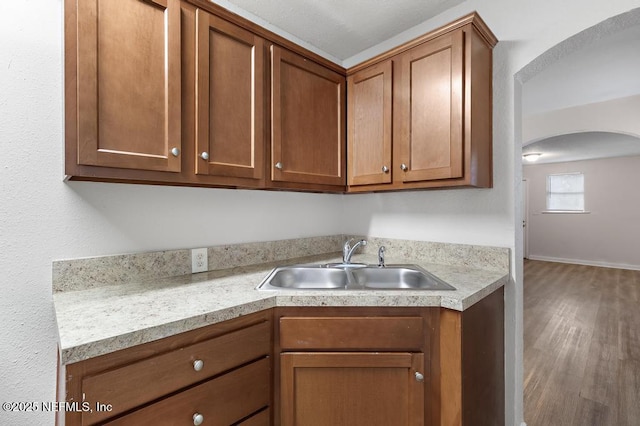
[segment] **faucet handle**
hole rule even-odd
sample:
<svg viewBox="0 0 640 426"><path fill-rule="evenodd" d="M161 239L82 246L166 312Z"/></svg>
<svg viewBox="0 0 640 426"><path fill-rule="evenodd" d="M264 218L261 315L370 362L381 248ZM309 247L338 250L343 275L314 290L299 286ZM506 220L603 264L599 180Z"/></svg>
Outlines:
<svg viewBox="0 0 640 426"><path fill-rule="evenodd" d="M353 238L349 238L351 239L346 240L343 245L343 254L345 254L349 251L351 247L351 243L353 240Z"/></svg>
<svg viewBox="0 0 640 426"><path fill-rule="evenodd" d="M380 246L378 252L378 266L381 267L385 267L385 248L384 246Z"/></svg>
<svg viewBox="0 0 640 426"><path fill-rule="evenodd" d="M350 245L353 240L353 238L349 239L344 242L342 251L343 263L347 263L348 254L351 248L351 245Z"/></svg>

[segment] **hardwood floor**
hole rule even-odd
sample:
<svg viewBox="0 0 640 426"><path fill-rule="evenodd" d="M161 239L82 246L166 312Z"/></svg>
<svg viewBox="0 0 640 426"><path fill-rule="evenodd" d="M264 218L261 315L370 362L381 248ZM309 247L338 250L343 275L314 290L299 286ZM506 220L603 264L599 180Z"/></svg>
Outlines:
<svg viewBox="0 0 640 426"><path fill-rule="evenodd" d="M526 260L524 266L524 400L525 420L528 426L640 426L640 271L635 271Z"/></svg>

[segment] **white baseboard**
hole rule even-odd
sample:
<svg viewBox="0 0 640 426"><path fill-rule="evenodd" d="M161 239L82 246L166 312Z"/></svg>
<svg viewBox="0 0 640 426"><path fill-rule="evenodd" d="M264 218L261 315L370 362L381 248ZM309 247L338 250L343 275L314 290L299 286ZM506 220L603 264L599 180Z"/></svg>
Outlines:
<svg viewBox="0 0 640 426"><path fill-rule="evenodd" d="M543 256L533 255L529 255L528 259L534 260L564 263L591 266L611 268L619 269L634 270L640 270L640 265L619 264L615 263L595 261L574 259L559 258Z"/></svg>

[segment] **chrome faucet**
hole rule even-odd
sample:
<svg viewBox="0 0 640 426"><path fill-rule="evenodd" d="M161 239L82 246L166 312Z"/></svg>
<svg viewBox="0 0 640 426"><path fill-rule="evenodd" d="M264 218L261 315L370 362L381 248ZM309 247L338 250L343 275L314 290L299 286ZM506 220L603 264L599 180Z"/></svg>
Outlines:
<svg viewBox="0 0 640 426"><path fill-rule="evenodd" d="M363 239L358 241L352 246L350 245L353 240L354 239L350 239L344 243L343 248L343 264L351 264L351 258L354 252L358 247L362 246L366 246L367 241Z"/></svg>
<svg viewBox="0 0 640 426"><path fill-rule="evenodd" d="M378 266L381 267L385 267L385 248L384 246L380 246L378 252Z"/></svg>

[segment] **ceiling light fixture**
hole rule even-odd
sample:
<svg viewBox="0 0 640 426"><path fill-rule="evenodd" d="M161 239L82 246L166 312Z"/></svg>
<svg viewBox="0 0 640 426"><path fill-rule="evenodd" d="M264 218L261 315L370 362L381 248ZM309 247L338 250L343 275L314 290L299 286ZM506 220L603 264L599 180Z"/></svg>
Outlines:
<svg viewBox="0 0 640 426"><path fill-rule="evenodd" d="M528 162L533 162L537 161L542 154L540 153L525 153L527 154L523 154L523 159Z"/></svg>

